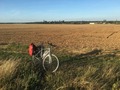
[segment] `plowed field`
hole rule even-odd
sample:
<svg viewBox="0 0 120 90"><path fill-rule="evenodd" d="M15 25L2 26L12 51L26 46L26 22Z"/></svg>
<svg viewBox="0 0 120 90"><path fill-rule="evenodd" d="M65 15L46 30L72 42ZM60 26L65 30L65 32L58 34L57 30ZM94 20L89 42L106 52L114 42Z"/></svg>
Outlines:
<svg viewBox="0 0 120 90"><path fill-rule="evenodd" d="M36 44L43 42L45 43L49 41L50 42L57 45L60 49L64 49L71 52L78 53L84 52L88 50L99 49L105 50L109 50L120 49L120 25L82 25L71 25L59 24L55 25L55 24L50 25L34 24L1 24L0 27L0 44L11 43L15 42L16 43L29 44L32 42Z"/></svg>

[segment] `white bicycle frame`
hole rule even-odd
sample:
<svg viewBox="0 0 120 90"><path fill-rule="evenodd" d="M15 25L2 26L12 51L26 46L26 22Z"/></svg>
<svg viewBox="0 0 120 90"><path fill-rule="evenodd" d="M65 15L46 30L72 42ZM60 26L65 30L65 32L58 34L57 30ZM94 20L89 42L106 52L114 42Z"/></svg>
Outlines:
<svg viewBox="0 0 120 90"><path fill-rule="evenodd" d="M44 48L46 49L41 48L41 50L36 53L38 54L33 55L33 58L35 58L39 60L41 59L38 57L37 57L39 54L42 60L46 57L49 57L49 64L52 60L51 59L51 48Z"/></svg>

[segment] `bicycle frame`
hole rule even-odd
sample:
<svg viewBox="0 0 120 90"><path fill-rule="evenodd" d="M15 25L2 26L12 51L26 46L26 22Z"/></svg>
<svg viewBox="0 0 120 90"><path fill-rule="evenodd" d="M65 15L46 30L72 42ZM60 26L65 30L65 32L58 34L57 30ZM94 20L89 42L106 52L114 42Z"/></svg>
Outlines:
<svg viewBox="0 0 120 90"><path fill-rule="evenodd" d="M42 49L38 51L33 57L39 60L41 56L41 59L43 59L47 56L49 56L50 58L51 54L51 48L44 48L46 49L40 48Z"/></svg>

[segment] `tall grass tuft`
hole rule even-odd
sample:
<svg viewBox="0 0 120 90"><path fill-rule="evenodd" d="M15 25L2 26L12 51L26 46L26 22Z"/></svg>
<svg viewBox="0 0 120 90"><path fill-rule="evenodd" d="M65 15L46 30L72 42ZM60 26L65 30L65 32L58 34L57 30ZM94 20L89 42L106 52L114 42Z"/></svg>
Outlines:
<svg viewBox="0 0 120 90"><path fill-rule="evenodd" d="M15 69L16 71L18 66L19 66L20 61L18 60L10 59L8 60L1 60L0 65L0 71L1 69L0 74L0 79L3 78L5 78L6 76L6 78L13 75L15 71Z"/></svg>
<svg viewBox="0 0 120 90"><path fill-rule="evenodd" d="M7 88L5 87L7 84L7 82L8 84L15 75L15 71L16 72L19 65L20 64L20 60L10 59L8 60L0 60L0 79L1 83L0 81L0 86L2 86L2 90L3 89Z"/></svg>

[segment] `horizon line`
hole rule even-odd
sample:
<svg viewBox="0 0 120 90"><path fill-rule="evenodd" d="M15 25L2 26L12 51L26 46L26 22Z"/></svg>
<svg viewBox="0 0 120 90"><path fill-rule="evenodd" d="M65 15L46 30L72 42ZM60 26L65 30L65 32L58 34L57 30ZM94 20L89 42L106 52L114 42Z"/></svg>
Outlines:
<svg viewBox="0 0 120 90"><path fill-rule="evenodd" d="M33 23L46 22L63 22L61 21L68 22L76 22L85 21L89 22L92 21L90 22L95 21L93 22L97 21L99 22L100 21L120 21L120 20L115 19L117 20L110 20L104 19L102 20L49 20L37 21L13 21L1 22L0 23Z"/></svg>

